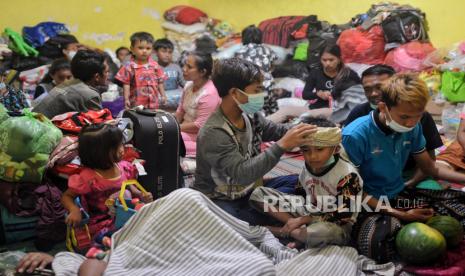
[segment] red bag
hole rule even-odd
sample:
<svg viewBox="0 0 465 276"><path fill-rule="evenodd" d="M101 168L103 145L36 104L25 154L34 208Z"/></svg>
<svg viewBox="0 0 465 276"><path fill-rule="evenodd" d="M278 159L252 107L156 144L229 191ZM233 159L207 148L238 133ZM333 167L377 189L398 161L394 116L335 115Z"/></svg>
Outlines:
<svg viewBox="0 0 465 276"><path fill-rule="evenodd" d="M383 31L380 26L376 25L365 32L362 28L351 29L343 31L340 36L337 42L341 49L342 59L344 63L379 64L384 62L385 54L384 50L385 44Z"/></svg>
<svg viewBox="0 0 465 276"><path fill-rule="evenodd" d="M424 61L429 54L436 50L430 43L424 43L416 41L413 41L408 43L404 44L397 48L390 51L386 56L384 63L391 66L398 72L413 71L417 72L422 71L429 68L429 66L424 64Z"/></svg>
<svg viewBox="0 0 465 276"><path fill-rule="evenodd" d="M276 45L287 48L291 34L294 30L296 24L306 17L302 16L283 16L262 21L258 27L263 32L262 43Z"/></svg>
<svg viewBox="0 0 465 276"><path fill-rule="evenodd" d="M113 119L110 109L103 109L98 111L78 112L69 112L55 116L51 121L53 122L55 126L59 128L63 131L73 133L79 133L84 126L92 124L105 122Z"/></svg>
<svg viewBox="0 0 465 276"><path fill-rule="evenodd" d="M180 23L186 25L191 25L195 23L201 22L201 18L203 17L208 18L207 14L200 10L189 6L184 5L180 5L172 8L168 10L164 13L164 18L168 21Z"/></svg>

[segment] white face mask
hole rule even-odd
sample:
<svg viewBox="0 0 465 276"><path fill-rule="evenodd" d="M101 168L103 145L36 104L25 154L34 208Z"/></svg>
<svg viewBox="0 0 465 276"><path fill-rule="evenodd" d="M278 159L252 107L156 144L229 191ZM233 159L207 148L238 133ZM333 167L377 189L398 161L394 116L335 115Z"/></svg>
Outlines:
<svg viewBox="0 0 465 276"><path fill-rule="evenodd" d="M370 107L374 110L377 109L377 104L370 103Z"/></svg>
<svg viewBox="0 0 465 276"><path fill-rule="evenodd" d="M387 113L386 111L386 125L394 131L400 133L405 133L413 130L415 126L410 128L404 126L398 123L394 120L392 118L388 111ZM390 121L388 121L387 116L389 113ZM386 110L387 112L387 107Z"/></svg>
<svg viewBox="0 0 465 276"><path fill-rule="evenodd" d="M68 59L71 61L75 55L76 55L77 51L68 51L67 54Z"/></svg>

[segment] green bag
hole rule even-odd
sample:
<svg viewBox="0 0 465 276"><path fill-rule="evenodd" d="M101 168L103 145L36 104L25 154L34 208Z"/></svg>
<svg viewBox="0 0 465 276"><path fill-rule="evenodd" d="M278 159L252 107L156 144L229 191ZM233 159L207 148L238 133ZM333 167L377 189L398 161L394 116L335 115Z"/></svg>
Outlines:
<svg viewBox="0 0 465 276"><path fill-rule="evenodd" d="M62 139L62 133L58 128L54 126L52 122L42 114L30 112L28 109L23 109L23 116L11 117L0 123L0 150L11 156L12 160L17 162L21 162L34 156L39 153L49 155Z"/></svg>
<svg viewBox="0 0 465 276"><path fill-rule="evenodd" d="M296 60L303 61L307 61L307 52L309 45L308 41L303 43L299 43L296 47L293 59Z"/></svg>
<svg viewBox="0 0 465 276"><path fill-rule="evenodd" d="M12 182L25 182L40 183L42 179L50 154L62 139L62 132L48 119L42 114L30 112L27 108L23 110L23 116L8 116L4 108L0 104L0 179Z"/></svg>
<svg viewBox="0 0 465 276"><path fill-rule="evenodd" d="M0 106L0 124L9 118L8 111L1 103Z"/></svg>
<svg viewBox="0 0 465 276"><path fill-rule="evenodd" d="M465 72L459 72L445 71L442 76L441 91L448 100L452 102L465 102Z"/></svg>

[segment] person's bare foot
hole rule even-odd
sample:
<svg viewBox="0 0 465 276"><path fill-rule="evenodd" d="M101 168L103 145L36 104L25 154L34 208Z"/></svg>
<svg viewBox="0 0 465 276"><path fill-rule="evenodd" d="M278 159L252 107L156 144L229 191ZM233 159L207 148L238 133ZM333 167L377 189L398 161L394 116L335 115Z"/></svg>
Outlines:
<svg viewBox="0 0 465 276"><path fill-rule="evenodd" d="M304 247L304 243L297 241L293 241L295 242L290 242L286 245L288 248L295 249L300 249Z"/></svg>

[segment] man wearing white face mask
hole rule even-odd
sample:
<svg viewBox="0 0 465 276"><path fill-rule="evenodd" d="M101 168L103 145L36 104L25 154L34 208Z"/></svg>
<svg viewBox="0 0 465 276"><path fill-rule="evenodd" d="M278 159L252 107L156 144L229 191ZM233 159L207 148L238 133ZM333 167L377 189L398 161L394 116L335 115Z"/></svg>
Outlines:
<svg viewBox="0 0 465 276"><path fill-rule="evenodd" d="M362 74L361 79L365 94L368 101L353 108L344 123L345 127L353 121L360 117L367 115L372 111L378 108L378 104L381 100L381 93L380 88L385 81L395 74L395 70L390 66L381 64L377 64L365 70ZM420 122L426 142L426 149L433 159L435 155L435 149L440 148L443 144L435 123L431 115L425 110ZM412 156L409 157L404 167L404 175L408 175L412 173L412 177L405 183L412 186L425 179L425 177L421 171L417 166Z"/></svg>
<svg viewBox="0 0 465 276"><path fill-rule="evenodd" d="M387 197L391 202L404 190L405 186L402 176L402 171L409 155L412 154L418 166L425 174L435 178L461 183L465 182L465 174L458 173L438 165L425 150L425 142L419 122L422 116L429 98L428 90L425 83L416 76L408 74L396 74L381 87L382 99L378 104L378 109L373 111L369 115L358 118L346 127L343 131L343 138L342 143L351 161L357 166L364 181L364 195L372 197L368 201L368 205L373 208L379 207L381 197ZM433 215L432 209L419 208L411 205L409 211L403 210L394 205L380 210L403 221L425 221Z"/></svg>
<svg viewBox="0 0 465 276"><path fill-rule="evenodd" d="M215 202L218 206L235 217L253 224L264 224L269 225L269 218L259 213L249 206L248 200L254 188L262 185L275 188L283 192L293 192L296 184L298 176L276 179L269 182L263 182L263 176L275 166L284 152L304 144L310 135L316 132L316 126L305 124L298 125L290 129L287 125L276 124L267 120L258 112L262 109L264 102L264 96L262 83L263 77L259 67L247 61L237 58L218 61L214 67L212 79L222 100L220 106L209 118L201 129L197 138L197 149L195 182L193 188L202 192ZM276 141L278 142L262 152L260 148L261 142Z"/></svg>

